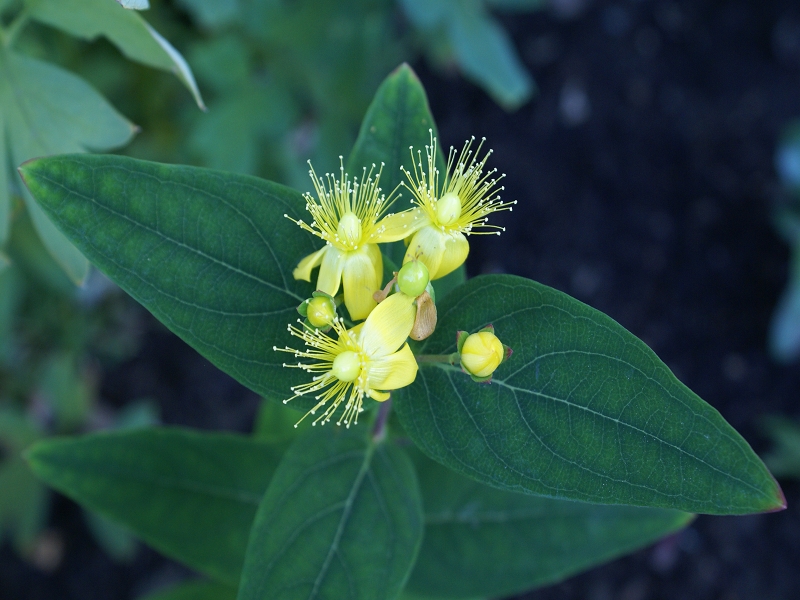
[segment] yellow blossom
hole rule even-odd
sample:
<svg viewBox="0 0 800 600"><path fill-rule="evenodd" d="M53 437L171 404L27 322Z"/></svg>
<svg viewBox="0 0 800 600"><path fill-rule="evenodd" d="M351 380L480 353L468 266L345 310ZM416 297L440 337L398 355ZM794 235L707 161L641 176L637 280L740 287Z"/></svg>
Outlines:
<svg viewBox="0 0 800 600"><path fill-rule="evenodd" d="M283 402L288 402L297 397L312 393L318 402L305 416L324 408L323 413L314 420L314 424L329 422L341 403L345 403L344 410L336 424L357 422L358 415L363 409L364 396L383 402L391 396L388 391L409 385L415 380L418 366L406 339L413 326L416 312L412 298L403 294L394 294L379 304L362 324L348 330L339 317L332 322L335 338L315 329L290 325L289 330L293 335L303 340L307 347L304 351L286 347L274 350L292 353L295 357L311 361L283 366L299 368L314 374L312 380L292 387L293 396Z"/></svg>
<svg viewBox="0 0 800 600"><path fill-rule="evenodd" d="M439 172L435 165L437 140L431 135L431 144L425 148L427 160L425 166L419 151L413 173L403 169L409 181L403 184L411 191L415 205L413 222L408 226L413 232L403 263L416 259L426 263L432 280L443 277L463 264L469 252L469 245L465 235L480 233L493 233L498 235L504 228L487 224L489 214L502 210L511 210L516 201L502 202L498 193L505 188L496 185L503 175L495 177L496 169L484 171L487 159L492 154L490 149L482 158L478 159L484 140L473 150L474 138L466 142L460 153L451 148L444 180L440 181ZM490 231L475 231L474 228L484 228Z"/></svg>
<svg viewBox="0 0 800 600"><path fill-rule="evenodd" d="M343 283L344 302L352 318L358 320L366 318L376 303L372 296L380 287L383 269L381 253L376 244L400 240L408 235L408 225L412 219L411 211L390 216L391 220L381 217L393 201L383 195L379 186L380 171L373 177L373 169L364 172L361 178L351 181L341 165L339 179L328 173L324 182L311 167L310 174L317 197L305 193L306 207L311 215L311 223L289 218L304 229L325 241L324 247L302 259L293 273L295 279L311 281L311 272L315 267L320 266L316 289L335 297Z"/></svg>

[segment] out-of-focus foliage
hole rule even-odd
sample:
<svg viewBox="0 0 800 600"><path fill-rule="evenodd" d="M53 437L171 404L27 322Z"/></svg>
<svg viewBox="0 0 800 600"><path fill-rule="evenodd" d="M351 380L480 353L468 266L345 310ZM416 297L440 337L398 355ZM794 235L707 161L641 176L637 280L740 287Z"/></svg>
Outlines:
<svg viewBox="0 0 800 600"><path fill-rule="evenodd" d="M774 447L764 458L765 463L776 477L800 478L800 424L797 420L775 415L767 418L761 423L763 431L774 441Z"/></svg>
<svg viewBox="0 0 800 600"><path fill-rule="evenodd" d="M794 123L788 127L776 154L775 164L783 185L783 194L778 200L774 213L775 226L780 235L791 246L791 258L788 282L773 315L769 333L769 350L776 361L787 363L796 360L800 354L800 123Z"/></svg>
<svg viewBox="0 0 800 600"><path fill-rule="evenodd" d="M33 477L20 455L34 440L56 433L72 433L96 428L128 426L130 418L123 413L117 416L98 409L97 384L100 364L129 356L136 348L135 320L129 304L108 280L90 271L88 261L53 225L30 196L16 174L16 167L31 158L65 152L107 151L128 144L137 130L96 88L75 72L86 68L85 55L103 56L112 70L127 74L120 52L135 62L176 74L202 108L202 101L185 59L143 17L108 0L0 0L0 451L0 533L8 533L21 555L34 557L47 509L47 492ZM135 546L131 537L116 525L87 513L89 524L102 546L119 559L131 558ZM104 37L120 51L98 44L89 45L74 38L89 40ZM148 417L137 416L133 421L152 425L156 420L151 410Z"/></svg>
<svg viewBox="0 0 800 600"><path fill-rule="evenodd" d="M176 8L186 12L196 29L177 29L170 34L183 41L189 61L208 100L209 114L187 111L183 101L141 114L131 112L145 131L129 150L135 157L184 162L267 177L302 189L308 186L306 160L312 160L320 172L336 169L338 156L353 144L360 119L383 76L401 60L411 61L422 52L439 68L459 71L485 89L506 108L515 108L529 99L535 88L504 29L490 12L540 9L541 2L519 0L422 2L418 0L297 0L175 0Z"/></svg>

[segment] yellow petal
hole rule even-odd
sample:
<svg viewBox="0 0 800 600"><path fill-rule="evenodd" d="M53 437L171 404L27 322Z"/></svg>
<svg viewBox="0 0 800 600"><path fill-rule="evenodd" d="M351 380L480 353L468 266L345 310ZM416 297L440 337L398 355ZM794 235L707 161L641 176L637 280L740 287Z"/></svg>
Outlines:
<svg viewBox="0 0 800 600"><path fill-rule="evenodd" d="M447 236L432 225L428 225L419 230L412 239L407 249L403 262L405 263L415 259L422 261L428 269L431 279L436 279L445 249L446 240Z"/></svg>
<svg viewBox="0 0 800 600"><path fill-rule="evenodd" d="M352 319L356 320L365 319L376 306L376 302L373 298L373 293L379 289L382 272L382 259L379 251L375 245L368 244L359 251L347 252L343 272L344 297L345 303Z"/></svg>
<svg viewBox="0 0 800 600"><path fill-rule="evenodd" d="M378 222L371 236L369 241L375 243L387 243L396 241L407 238L424 226L430 223L430 221L421 208L413 208L402 212L389 215Z"/></svg>
<svg viewBox="0 0 800 600"><path fill-rule="evenodd" d="M365 322L360 334L359 344L368 357L373 358L385 357L395 352L407 339L413 327L416 314L416 308L413 298L401 293L397 293L390 296L374 308Z"/></svg>
<svg viewBox="0 0 800 600"><path fill-rule="evenodd" d="M418 368L414 355L407 342L401 350L382 358L370 360L367 381L368 388L378 390L391 390L410 385L415 379Z"/></svg>
<svg viewBox="0 0 800 600"><path fill-rule="evenodd" d="M324 249L325 251L319 273L317 284L317 289L335 297L339 290L345 259L345 253L333 246L327 245Z"/></svg>
<svg viewBox="0 0 800 600"><path fill-rule="evenodd" d="M447 238L443 255L436 275L432 275L430 279L437 279L443 277L461 266L465 261L469 252L469 244L465 236L459 232L450 234Z"/></svg>
<svg viewBox="0 0 800 600"><path fill-rule="evenodd" d="M319 250L303 258L293 272L294 279L298 280L311 281L311 271L320 264L327 245Z"/></svg>
<svg viewBox="0 0 800 600"><path fill-rule="evenodd" d="M377 391L378 390L369 389L366 394L371 398L379 402L384 402L390 398L390 393Z"/></svg>

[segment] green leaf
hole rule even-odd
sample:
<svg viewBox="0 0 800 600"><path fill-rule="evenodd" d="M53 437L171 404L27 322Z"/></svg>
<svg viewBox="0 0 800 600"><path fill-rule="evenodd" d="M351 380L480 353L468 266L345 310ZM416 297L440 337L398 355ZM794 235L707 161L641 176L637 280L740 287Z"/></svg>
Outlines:
<svg viewBox="0 0 800 600"><path fill-rule="evenodd" d="M138 429L126 431L88 435L80 438L43 441L28 451L27 458L34 472L45 482L86 507L120 523L156 549L215 579L235 586L238 582L250 527L259 502L278 463L280 454L276 448L238 435L201 433L177 429Z"/></svg>
<svg viewBox="0 0 800 600"><path fill-rule="evenodd" d="M26 6L32 18L75 36L91 40L103 35L130 59L163 70L174 73L192 94L197 104L202 109L206 109L189 66L179 53L135 11L127 10L118 4L103 0L25 0Z"/></svg>
<svg viewBox="0 0 800 600"><path fill-rule="evenodd" d="M236 590L230 587L211 582L187 582L178 585L166 591L158 592L141 599L142 600L235 600L236 596Z"/></svg>
<svg viewBox="0 0 800 600"><path fill-rule="evenodd" d="M439 303L437 331L421 346L420 354L445 355L455 351L456 330L476 331L491 322L499 339L513 349L514 355L497 369L490 384L476 384L457 367L441 363L423 363L414 385L395 391L397 413L408 435L430 457L463 474L500 489L579 501L669 508L713 514L740 514L781 509L786 505L780 488L748 444L718 413L680 382L647 346L607 316L562 293L532 281L509 275L492 275L473 278Z"/></svg>
<svg viewBox="0 0 800 600"><path fill-rule="evenodd" d="M13 164L18 165L31 158L67 152L102 151L121 146L129 141L134 132L133 125L113 109L102 96L81 79L55 66L5 50L0 48L0 109L6 121L6 137L10 145L10 153ZM88 262L49 221L26 192L26 205L36 228L46 247L73 280L81 283L88 273Z"/></svg>
<svg viewBox="0 0 800 600"><path fill-rule="evenodd" d="M415 73L406 63L394 70L380 86L362 122L358 137L346 164L347 171L355 176L361 175L363 168L384 163L381 186L387 193L396 188L405 178L401 171L401 166L413 171L412 157L409 147L424 151L425 145L430 145L431 134L438 136L436 126L429 108L426 93ZM402 210L407 207L395 205L395 210ZM440 153L439 158L443 168L444 160Z"/></svg>
<svg viewBox="0 0 800 600"><path fill-rule="evenodd" d="M401 170L401 166L413 172L412 154L409 148L413 146L414 151L424 151L431 141L431 135L438 136L436 126L429 107L425 91L415 73L407 64L403 64L390 74L380 86L362 122L358 137L346 164L346 169L352 176L361 176L363 168L369 169L372 164L379 165L384 164L381 179L381 187L387 195L407 179ZM396 264L401 265L405 249L401 241L383 247L384 252ZM410 208L408 192L401 188L402 197L391 206L393 211L397 212ZM442 173L445 169L444 158L438 145L437 163Z"/></svg>
<svg viewBox="0 0 800 600"><path fill-rule="evenodd" d="M273 347L296 346L301 342L288 334L286 325L297 320L296 306L312 294L312 285L292 278L292 271L301 258L319 248L320 241L283 216L305 219L305 202L298 191L252 177L182 166L162 165L116 156L77 155L31 161L21 168L26 184L48 214L92 262L171 329L220 368L261 395L282 400L290 395L289 386L308 380L306 372L281 367L287 355L273 351ZM314 398L295 399L289 406L308 409Z"/></svg>
<svg viewBox="0 0 800 600"><path fill-rule="evenodd" d="M683 527L693 519L693 515L672 510L600 505L559 500L502 491L477 483L422 457L414 457L425 507L425 530L422 547L407 587L410 592L426 597L467 599L478 596L501 597L558 581L576 573L648 544Z"/></svg>
<svg viewBox="0 0 800 600"><path fill-rule="evenodd" d="M365 440L363 428L348 429L327 427L310 432L299 438L288 451L275 474L259 508L251 534L239 594L239 600L323 600L368 600L393 599L399 594L413 564L422 537L422 509L415 475L409 458L397 447Z"/></svg>
<svg viewBox="0 0 800 600"><path fill-rule="evenodd" d="M508 110L514 110L526 102L531 96L534 90L533 81L525 69L514 48L512 41L505 31L486 11L482 4L475 2L452 3L452 11L448 20L448 34L459 65L465 76L474 81L491 94L498 103Z"/></svg>

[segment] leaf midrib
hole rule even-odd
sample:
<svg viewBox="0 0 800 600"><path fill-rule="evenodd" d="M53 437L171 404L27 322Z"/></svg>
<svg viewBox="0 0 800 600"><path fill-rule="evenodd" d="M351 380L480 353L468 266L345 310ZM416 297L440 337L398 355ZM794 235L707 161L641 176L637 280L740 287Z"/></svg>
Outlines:
<svg viewBox="0 0 800 600"><path fill-rule="evenodd" d="M43 173L37 173L37 178L57 188L61 189L68 194L78 197L94 205L99 209L136 227L142 229L167 243L197 255L226 269L250 279L261 285L289 296L295 300L302 302L303 298L287 288L282 288L253 274L234 266L223 260L218 259L198 249L176 240L142 223L131 218L127 215L99 202L93 198L80 193L49 177ZM167 183L182 186L208 195L208 191L196 189L176 181L164 181L152 174L133 171L121 165L116 165L112 168L124 171L131 175L149 177L161 183ZM281 268L280 263L276 260L279 272L285 282L285 274ZM264 241L254 224L250 221L251 225L262 240ZM274 257L274 253L268 243L264 245ZM227 204L226 200L214 195L212 197ZM95 167L90 167L93 172Z"/></svg>
<svg viewBox="0 0 800 600"><path fill-rule="evenodd" d="M514 397L522 419L528 429L542 446L546 448L556 458L581 469L597 477L617 483L648 490L668 498L675 497L690 499L682 494L668 494L662 491L628 481L614 478L607 474L597 472L562 456L547 446L544 442L532 429L522 414L522 410L515 391L524 392L562 403L569 407L584 410L602 419L606 419L645 435L662 444L673 449L706 466L725 477L737 482L754 491L760 496L769 500L770 496L755 486L717 468L683 449L668 442L649 432L637 428L633 425L563 399L509 385L499 378L493 378L492 383L510 389ZM437 368L446 372L448 381L461 402L465 412L470 418L476 430L481 436L487 448L491 449L493 454L501 463L526 480L533 480L530 476L513 468L497 454L483 434L482 430L465 404L450 375L455 372L462 374L459 367L438 363L424 365L430 368ZM463 465L470 470L477 470L461 461L451 449L450 454ZM441 439L446 439L436 424ZM540 484L548 487L540 480L535 480ZM558 488L551 488L558 492ZM428 398L430 403L430 392Z"/></svg>

